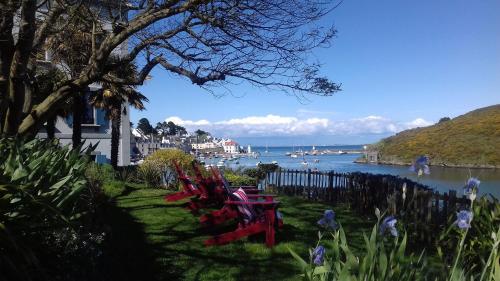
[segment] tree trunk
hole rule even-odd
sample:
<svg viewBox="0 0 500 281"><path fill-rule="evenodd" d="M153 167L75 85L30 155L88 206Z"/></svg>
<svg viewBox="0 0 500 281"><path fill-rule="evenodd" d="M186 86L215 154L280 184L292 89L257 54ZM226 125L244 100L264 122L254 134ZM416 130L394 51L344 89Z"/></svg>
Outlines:
<svg viewBox="0 0 500 281"><path fill-rule="evenodd" d="M55 137L55 125L57 118L57 116L53 116L55 117L50 117L47 121L46 130L47 134L47 138L50 140L53 140Z"/></svg>
<svg viewBox="0 0 500 281"><path fill-rule="evenodd" d="M85 106L83 96L80 92L78 95L74 97L73 104L73 124L72 141L73 149L76 149L81 143L82 129L82 123L83 111Z"/></svg>
<svg viewBox="0 0 500 281"><path fill-rule="evenodd" d="M2 129L7 135L16 135L23 116L23 107L25 103L25 98L27 83L27 67L32 48L32 43L36 28L34 28L36 19L35 15L36 13L37 1L26 0L22 1L19 20L19 30L17 31L18 41L15 46L14 52L12 55L12 60L10 65L8 81L2 81L2 83L7 82L7 87L8 93L3 97L7 99L6 107L7 105L6 115ZM12 23L9 22L8 27Z"/></svg>
<svg viewBox="0 0 500 281"><path fill-rule="evenodd" d="M118 108L116 108L112 109L113 112L109 115L112 116L111 121L111 165L116 169L117 169L118 163L119 143L120 139L121 111L121 103Z"/></svg>
<svg viewBox="0 0 500 281"><path fill-rule="evenodd" d="M43 126L43 125L55 110L59 108L61 103L72 96L73 98L77 97L82 90L92 82L85 77L68 83L62 86L52 93L39 104L24 118L18 130L18 135L29 136L34 136L37 132L39 128Z"/></svg>

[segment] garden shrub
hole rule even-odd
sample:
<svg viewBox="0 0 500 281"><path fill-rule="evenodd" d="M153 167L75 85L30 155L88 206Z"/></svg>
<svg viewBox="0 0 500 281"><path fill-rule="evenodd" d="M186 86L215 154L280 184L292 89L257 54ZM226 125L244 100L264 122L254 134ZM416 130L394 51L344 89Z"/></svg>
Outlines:
<svg viewBox="0 0 500 281"><path fill-rule="evenodd" d="M116 172L111 164L98 164L100 167L101 172L103 175L104 182L105 181L111 181L115 180L116 176Z"/></svg>
<svg viewBox="0 0 500 281"><path fill-rule="evenodd" d="M236 186L254 186L256 182L255 178L249 176L244 174L239 174L234 172L230 170L226 170L228 171L225 171L224 175L226 179L231 185Z"/></svg>
<svg viewBox="0 0 500 281"><path fill-rule="evenodd" d="M138 181L137 174L137 166L133 165L129 165L131 166L127 166L117 167L117 171L116 173L117 177L120 181L127 182L136 182Z"/></svg>
<svg viewBox="0 0 500 281"><path fill-rule="evenodd" d="M125 186L124 182L115 180L116 181L108 181L104 183L103 187L103 191L106 196L112 198L114 198L122 194L125 190Z"/></svg>
<svg viewBox="0 0 500 281"><path fill-rule="evenodd" d="M161 162L154 160L149 159L151 160L145 161L138 166L137 172L138 178L142 180L146 187L156 187L160 186L161 181L161 177L163 168L162 169L163 164Z"/></svg>
<svg viewBox="0 0 500 281"><path fill-rule="evenodd" d="M278 168L278 164L259 164L257 168L247 168L243 170L243 173L259 181L265 179L267 175L267 173L274 172Z"/></svg>
<svg viewBox="0 0 500 281"><path fill-rule="evenodd" d="M192 174L192 168L191 163L195 160L193 156L185 153L183 151L176 149L162 149L156 151L145 159L145 160L139 167L138 173L148 186L159 186L160 184L166 187L173 186L178 187L177 174L173 163L175 160L186 173ZM148 180L145 179L146 176Z"/></svg>
<svg viewBox="0 0 500 281"><path fill-rule="evenodd" d="M50 250L54 248L49 237L68 227L84 214L89 212L92 205L85 174L89 159L88 154L95 148L91 147L82 153L78 150L72 150L67 146L62 148L51 142L37 139L27 142L8 138L0 139L0 265L0 275L7 279L12 278L18 280L29 279L39 274L43 264L50 262L42 257ZM61 241L62 245L68 241Z"/></svg>

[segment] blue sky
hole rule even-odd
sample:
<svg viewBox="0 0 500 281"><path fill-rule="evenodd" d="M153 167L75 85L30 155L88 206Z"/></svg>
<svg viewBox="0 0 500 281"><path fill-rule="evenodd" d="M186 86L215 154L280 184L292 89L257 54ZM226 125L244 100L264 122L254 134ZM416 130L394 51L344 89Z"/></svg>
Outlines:
<svg viewBox="0 0 500 281"><path fill-rule="evenodd" d="M151 100L143 112L131 111L131 121L136 124L138 119L145 117L155 124L168 118L192 130L199 128L208 130L219 136L237 138L241 143L262 144L358 144L372 142L404 129L432 124L444 116L454 117L477 108L500 103L500 1L492 0L470 1L376 1L346 0L322 21L327 25L333 23L338 31L338 35L329 48L316 50L312 58L323 63L322 73L334 81L342 83L342 91L331 97L310 96L304 100L278 93L271 93L262 88L256 88L244 83L230 88L232 93L221 97L215 97L182 77L170 74L158 68L152 72L153 79L139 89Z"/></svg>

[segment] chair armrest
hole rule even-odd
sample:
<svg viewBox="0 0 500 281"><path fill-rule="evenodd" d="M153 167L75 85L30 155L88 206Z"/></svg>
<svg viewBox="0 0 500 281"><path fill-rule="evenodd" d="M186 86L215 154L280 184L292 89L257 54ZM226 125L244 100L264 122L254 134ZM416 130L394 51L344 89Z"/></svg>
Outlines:
<svg viewBox="0 0 500 281"><path fill-rule="evenodd" d="M230 188L235 189L241 188L244 189L256 189L256 186L230 186Z"/></svg>
<svg viewBox="0 0 500 281"><path fill-rule="evenodd" d="M225 204L232 205L252 205L271 206L276 206L281 202L277 201L268 202L266 201L246 201L248 202L240 201L225 201Z"/></svg>
<svg viewBox="0 0 500 281"><path fill-rule="evenodd" d="M247 197L252 198L267 197L271 197L273 198L277 196L273 194L247 194Z"/></svg>

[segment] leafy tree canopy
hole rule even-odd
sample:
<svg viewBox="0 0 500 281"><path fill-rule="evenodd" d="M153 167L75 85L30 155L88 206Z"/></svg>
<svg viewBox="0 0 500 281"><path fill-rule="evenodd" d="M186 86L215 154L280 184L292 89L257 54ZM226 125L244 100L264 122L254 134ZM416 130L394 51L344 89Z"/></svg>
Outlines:
<svg viewBox="0 0 500 281"><path fill-rule="evenodd" d="M144 134L148 135L156 133L153 127L147 118L142 118L138 121L137 128L140 129Z"/></svg>

